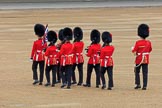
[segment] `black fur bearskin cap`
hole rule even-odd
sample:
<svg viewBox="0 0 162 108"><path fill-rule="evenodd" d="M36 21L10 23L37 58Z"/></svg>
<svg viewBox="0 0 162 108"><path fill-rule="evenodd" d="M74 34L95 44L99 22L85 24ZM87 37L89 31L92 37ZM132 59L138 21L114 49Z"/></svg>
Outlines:
<svg viewBox="0 0 162 108"><path fill-rule="evenodd" d="M94 42L95 44L100 42L100 32L96 29L94 29L91 31L90 38L93 44Z"/></svg>
<svg viewBox="0 0 162 108"><path fill-rule="evenodd" d="M62 41L64 40L63 33L63 29L60 29L58 35L59 40Z"/></svg>
<svg viewBox="0 0 162 108"><path fill-rule="evenodd" d="M56 43L57 39L57 35L56 32L51 30L51 32L50 30L47 34L47 38L49 42Z"/></svg>
<svg viewBox="0 0 162 108"><path fill-rule="evenodd" d="M73 30L74 35L74 39L77 41L79 41L83 39L83 32L81 28L79 27L75 27Z"/></svg>
<svg viewBox="0 0 162 108"><path fill-rule="evenodd" d="M35 24L34 29L35 34L40 37L44 36L45 29L44 25L40 24Z"/></svg>
<svg viewBox="0 0 162 108"><path fill-rule="evenodd" d="M105 43L111 43L112 41L112 34L109 32L106 31L102 33L102 41Z"/></svg>
<svg viewBox="0 0 162 108"><path fill-rule="evenodd" d="M149 26L146 24L140 24L138 27L138 36L139 36L145 39L146 38L149 36Z"/></svg>
<svg viewBox="0 0 162 108"><path fill-rule="evenodd" d="M72 40L72 34L73 36L72 29L68 27L67 27L63 29L63 34L64 40Z"/></svg>

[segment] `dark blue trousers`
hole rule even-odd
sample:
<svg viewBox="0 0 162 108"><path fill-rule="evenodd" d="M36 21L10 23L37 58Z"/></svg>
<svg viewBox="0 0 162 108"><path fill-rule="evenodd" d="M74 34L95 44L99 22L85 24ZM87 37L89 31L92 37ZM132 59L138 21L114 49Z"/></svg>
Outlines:
<svg viewBox="0 0 162 108"><path fill-rule="evenodd" d="M73 82L76 82L75 70L77 66L77 68L79 73L79 82L78 83L82 84L83 82L83 63L78 63L80 64L73 64L72 73L72 78Z"/></svg>
<svg viewBox="0 0 162 108"><path fill-rule="evenodd" d="M38 65L39 63L39 68L40 74L39 81L42 82L43 82L44 72L44 67L45 61L33 61L32 68L33 74L33 78L34 80L38 80L38 76L37 71Z"/></svg>
<svg viewBox="0 0 162 108"><path fill-rule="evenodd" d="M140 85L140 70L142 66L143 81L143 87L147 87L148 77L148 64L142 64L138 67L136 67L135 72L135 84Z"/></svg>
<svg viewBox="0 0 162 108"><path fill-rule="evenodd" d="M99 85L100 85L100 64L92 65L94 64L88 64L87 67L87 75L86 84L91 85L91 75L94 67L95 70L96 76L96 86Z"/></svg>
<svg viewBox="0 0 162 108"><path fill-rule="evenodd" d="M46 70L45 68L46 72L45 74L46 74L47 83L50 83L50 72L52 69L52 84L55 84L56 82L56 75L57 69L57 65L53 65L47 66L46 64Z"/></svg>
<svg viewBox="0 0 162 108"><path fill-rule="evenodd" d="M104 76L107 70L108 77L109 79L108 83L108 87L113 87L114 86L113 81L113 66L108 66L110 67L101 67L101 76L102 84L105 85L106 85L105 76Z"/></svg>
<svg viewBox="0 0 162 108"><path fill-rule="evenodd" d="M62 76L61 74L62 78L62 83L65 84L67 83L67 86L71 86L71 82L72 70L72 65L64 65L66 66L61 66L61 70Z"/></svg>
<svg viewBox="0 0 162 108"><path fill-rule="evenodd" d="M60 81L61 79L61 73L60 66L61 68L60 63L58 63L57 68L57 73L56 71L57 76L57 80Z"/></svg>

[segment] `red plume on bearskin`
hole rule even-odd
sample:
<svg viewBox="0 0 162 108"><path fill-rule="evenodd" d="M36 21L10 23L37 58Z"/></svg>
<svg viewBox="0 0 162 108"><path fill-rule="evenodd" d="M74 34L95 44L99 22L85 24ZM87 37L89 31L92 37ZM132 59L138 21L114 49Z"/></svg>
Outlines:
<svg viewBox="0 0 162 108"><path fill-rule="evenodd" d="M106 31L102 33L102 41L105 43L111 43L112 41L112 34L110 32Z"/></svg>

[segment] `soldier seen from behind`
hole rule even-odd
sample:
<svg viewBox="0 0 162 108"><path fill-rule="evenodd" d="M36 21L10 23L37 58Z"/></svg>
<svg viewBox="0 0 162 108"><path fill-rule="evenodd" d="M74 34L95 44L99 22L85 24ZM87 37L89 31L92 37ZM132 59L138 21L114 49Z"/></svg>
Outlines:
<svg viewBox="0 0 162 108"><path fill-rule="evenodd" d="M33 76L34 81L33 84L34 85L38 83L40 84L38 85L42 85L44 73L44 62L45 64L44 50L47 46L47 43L44 43L43 37L45 33L45 27L41 24L35 24L34 29L35 35L36 35L38 39L35 41L34 41L31 54L31 59L33 62L32 66ZM38 63L39 65L39 70L40 72L39 79L38 81L38 76L37 71Z"/></svg>
<svg viewBox="0 0 162 108"><path fill-rule="evenodd" d="M63 33L64 41L65 41L63 45L62 45L60 50L59 55L61 59L60 62L62 77L62 84L61 88L64 88L66 85L68 90L69 89L71 88L71 77L72 73L73 59L73 53L72 55L73 48L73 44L69 41L72 40L72 34L73 34L71 29L68 27L67 27L63 29Z"/></svg>
<svg viewBox="0 0 162 108"><path fill-rule="evenodd" d="M146 39L149 35L149 26L146 24L140 24L138 27L138 36L141 38L137 41L136 41L135 45L132 49L132 54L133 52L136 57L135 62L136 66L135 67L135 82L136 86L135 89L137 89L141 88L140 77L140 70L142 66L143 81L143 85L142 90L146 90L147 89L148 75L148 71L149 57L150 53L152 50L152 48L151 41L150 41Z"/></svg>
<svg viewBox="0 0 162 108"><path fill-rule="evenodd" d="M108 82L108 88L106 89L111 90L112 90L113 85L114 87L113 80L113 65L114 65L112 56L114 52L114 46L111 45L112 40L112 36L111 33L110 33L106 31L102 33L102 40L104 43L102 48L101 49L100 58L101 74L102 85L102 89L105 89L106 87L105 75L104 77L106 70L107 72L109 81Z"/></svg>
<svg viewBox="0 0 162 108"><path fill-rule="evenodd" d="M44 85L46 86L50 86L50 85L53 87L55 86L56 82L56 75L58 62L57 61L58 57L57 46L56 48L55 44L57 40L57 35L55 31L49 31L47 34L47 38L49 43L50 42L47 48L45 53L46 61L46 66L45 73L47 81L48 82ZM52 69L52 85L51 84L50 77L50 72Z"/></svg>
<svg viewBox="0 0 162 108"><path fill-rule="evenodd" d="M65 41L63 35L63 29L60 29L58 33L58 37L59 41L56 46L58 51L60 51L61 47L64 43ZM55 83L61 83L61 69L60 62L61 58L59 56L58 60L57 71L57 82Z"/></svg>
<svg viewBox="0 0 162 108"><path fill-rule="evenodd" d="M91 42L92 42L90 46L87 48L87 52L86 56L89 57L88 63L87 66L87 73L86 84L83 84L84 87L91 87L91 76L93 69L95 69L96 77L96 88L99 88L100 82L100 55L99 55L100 53L101 45L99 44L100 40L100 32L98 30L94 29L91 31L90 38Z"/></svg>
<svg viewBox="0 0 162 108"><path fill-rule="evenodd" d="M84 64L83 51L84 45L83 41L81 41L83 38L83 32L81 28L79 27L75 27L73 31L74 36L73 51L73 63L72 78L72 82L73 80L72 84L76 84L77 83L76 81L75 72L75 68L77 67L79 74L79 80L77 85L79 86L82 85L83 81L83 62Z"/></svg>

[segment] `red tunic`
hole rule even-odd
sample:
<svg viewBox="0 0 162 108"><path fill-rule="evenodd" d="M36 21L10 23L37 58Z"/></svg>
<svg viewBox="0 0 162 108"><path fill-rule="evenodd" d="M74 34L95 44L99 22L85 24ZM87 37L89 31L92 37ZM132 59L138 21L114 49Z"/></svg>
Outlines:
<svg viewBox="0 0 162 108"><path fill-rule="evenodd" d="M32 57L33 61L41 61L45 60L44 55L43 48L44 50L47 46L47 43L43 44L42 45L43 40L41 39L37 39L39 40L34 41L31 54L31 59Z"/></svg>
<svg viewBox="0 0 162 108"><path fill-rule="evenodd" d="M45 54L45 56L47 56L46 64L49 66L52 65L57 65L58 63L57 58L58 60L58 54L56 46L52 45L54 46L49 46L46 51Z"/></svg>
<svg viewBox="0 0 162 108"><path fill-rule="evenodd" d="M110 45L110 46L107 45L105 46L102 48L101 47L100 60L100 66L105 67L109 66L113 66L114 65L112 57L114 50L114 46Z"/></svg>
<svg viewBox="0 0 162 108"><path fill-rule="evenodd" d="M89 46L88 51L86 55L89 57L90 57L88 63L89 64L94 64L92 65L99 64L100 63L100 59L99 55L101 47L101 45L99 44L93 44Z"/></svg>
<svg viewBox="0 0 162 108"><path fill-rule="evenodd" d="M74 46L73 49L73 63L80 64L78 63L83 63L84 62L83 53L82 54L83 50L84 44L81 40L80 42L76 42L72 45Z"/></svg>
<svg viewBox="0 0 162 108"><path fill-rule="evenodd" d="M72 65L73 63L73 53L72 55L73 48L73 44L69 43L71 42L68 42L64 43L61 47L61 49L59 55L61 58L60 65L63 66L68 65Z"/></svg>
<svg viewBox="0 0 162 108"><path fill-rule="evenodd" d="M133 53L136 53L136 58L135 63L138 64L142 64L140 63L145 64L149 64L149 54L152 50L152 46L150 41L149 40L145 40L144 39L136 41L134 48L132 50Z"/></svg>

